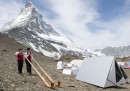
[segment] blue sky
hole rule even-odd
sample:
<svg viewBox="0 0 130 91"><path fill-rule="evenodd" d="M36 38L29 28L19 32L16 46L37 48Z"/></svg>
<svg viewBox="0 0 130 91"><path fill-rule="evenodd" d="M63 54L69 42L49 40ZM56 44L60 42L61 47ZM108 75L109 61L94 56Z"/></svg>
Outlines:
<svg viewBox="0 0 130 91"><path fill-rule="evenodd" d="M88 48L92 49L103 48L109 46L121 46L130 45L129 35L130 33L130 0L31 0L38 9L39 9L43 16L43 20L49 24L51 24L53 28L63 33L67 36L71 38L76 44L82 47L87 49ZM20 9L24 7L25 2L29 0L1 0L0 3L0 22L1 20L0 27L1 27L7 22L13 19L19 15Z"/></svg>
<svg viewBox="0 0 130 91"><path fill-rule="evenodd" d="M98 3L98 8L97 9L101 16L101 20L106 21L110 21L119 14L121 14L121 10L124 6L125 2L125 0L100 0L99 5Z"/></svg>

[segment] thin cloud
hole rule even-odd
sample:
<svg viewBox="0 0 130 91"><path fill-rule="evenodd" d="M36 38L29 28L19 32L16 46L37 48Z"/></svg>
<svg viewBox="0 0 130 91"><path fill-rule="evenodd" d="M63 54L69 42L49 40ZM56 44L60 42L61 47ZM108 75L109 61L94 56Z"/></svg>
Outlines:
<svg viewBox="0 0 130 91"><path fill-rule="evenodd" d="M108 46L118 46L129 45L130 43L129 38L130 30L130 22L129 24L130 18L130 12L129 8L130 2L129 0L124 0L125 2L124 8L121 9L120 15L118 15L108 22L103 21L99 20L103 17L101 17L101 13L98 12L97 8L98 2L101 0L46 0L48 1L43 0L39 0L39 3L44 3L44 7L48 7L47 10L42 9L42 7L40 7L41 12L42 10L43 20L52 25L55 29L60 31L71 38L76 44L86 49L88 48L92 49L92 48L96 49L97 48L102 48ZM24 7L24 4L21 2L16 1L18 0L5 0L9 2L7 3L3 0L4 1L0 1L1 4L0 9L0 14L1 12L0 18L1 24L0 22L0 27L1 27L6 23L16 17L20 11L21 7ZM92 25L91 27L96 26L99 28L94 27L91 31L90 24Z"/></svg>
<svg viewBox="0 0 130 91"><path fill-rule="evenodd" d="M17 17L20 11L23 6L23 4L22 3L17 1L18 0L1 0L0 3L0 29L3 25L4 27L4 23L5 24L16 17L16 15Z"/></svg>
<svg viewBox="0 0 130 91"><path fill-rule="evenodd" d="M128 5L129 0L126 0L126 3L123 9L121 9L121 15L117 15L116 18L115 18L108 22L101 22L100 19L102 18L96 8L97 8L96 6L100 0L96 1L98 0L61 0L63 1L55 0L49 0L51 7L50 7L53 11L54 12L58 14L58 17L57 17L53 19L45 19L49 22L57 29L61 31L66 34L79 45L84 48L101 48L109 46L119 46L128 45L130 42L128 37L129 33L129 16L127 12L130 12L128 11L129 3ZM90 23L100 28L94 30L97 32L92 32L92 31L89 27L89 25ZM125 15L124 13L125 10ZM69 33L70 31L70 35ZM62 30L63 29L65 30Z"/></svg>
<svg viewBox="0 0 130 91"><path fill-rule="evenodd" d="M61 31L66 34L66 31L68 36L72 36L70 38L73 40L79 45L85 48L89 47L87 46L89 45L84 43L87 43L92 40L89 40L92 35L90 31L87 31L87 27L86 25L91 22L98 18L99 16L97 12L93 7L94 5L95 7L95 2L90 0L87 1L89 2L85 2L85 5L83 0L82 1L76 0L64 0L60 1L56 0L55 1L53 0L49 0L49 2L50 2L52 6L51 9L58 14L59 17L57 17L48 21L51 23L55 26L55 28ZM63 28L67 30L62 31ZM89 4L91 3L92 5ZM67 32L69 31L70 33ZM80 40L85 40L83 41Z"/></svg>

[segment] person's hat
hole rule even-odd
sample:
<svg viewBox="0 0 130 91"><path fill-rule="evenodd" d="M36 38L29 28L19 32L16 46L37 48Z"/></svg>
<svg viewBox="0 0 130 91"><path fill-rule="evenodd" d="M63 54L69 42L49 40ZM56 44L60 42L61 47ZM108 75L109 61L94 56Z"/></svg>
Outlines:
<svg viewBox="0 0 130 91"><path fill-rule="evenodd" d="M27 50L30 50L30 48L27 48Z"/></svg>
<svg viewBox="0 0 130 91"><path fill-rule="evenodd" d="M23 49L21 48L17 49L20 51Z"/></svg>

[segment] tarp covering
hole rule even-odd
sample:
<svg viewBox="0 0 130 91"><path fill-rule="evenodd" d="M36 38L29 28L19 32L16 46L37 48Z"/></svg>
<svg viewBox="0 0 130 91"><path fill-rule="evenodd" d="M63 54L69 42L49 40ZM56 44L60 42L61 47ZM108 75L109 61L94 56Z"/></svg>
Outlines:
<svg viewBox="0 0 130 91"><path fill-rule="evenodd" d="M79 67L79 71L76 77L76 79L82 81L95 85L105 88L104 87L114 86L126 83L124 81L125 79L122 74L119 67L112 56L106 57L108 56L103 56L101 57L97 57L85 58L80 68Z"/></svg>

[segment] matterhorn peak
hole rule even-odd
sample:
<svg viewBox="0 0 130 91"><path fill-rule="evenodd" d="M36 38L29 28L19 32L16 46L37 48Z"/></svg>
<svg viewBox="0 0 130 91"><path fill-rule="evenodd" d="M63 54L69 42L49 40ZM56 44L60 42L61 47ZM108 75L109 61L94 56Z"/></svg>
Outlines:
<svg viewBox="0 0 130 91"><path fill-rule="evenodd" d="M68 53L68 54L70 53L74 55L81 55L83 50L82 50L74 45L70 39L69 39L64 35L58 31L54 30L51 26L44 21L43 22L43 18L40 12L36 6L30 1L27 1L24 8L22 9L21 10L20 14L14 19L11 21L5 24L0 31L3 33L5 33L10 36L10 37L15 39L16 41L21 43L28 47L29 47L38 52L40 52L47 56L53 57L54 52L55 53L59 55L65 54Z"/></svg>
<svg viewBox="0 0 130 91"><path fill-rule="evenodd" d="M32 7L34 7L34 5L31 1L27 1L25 5L25 8Z"/></svg>

